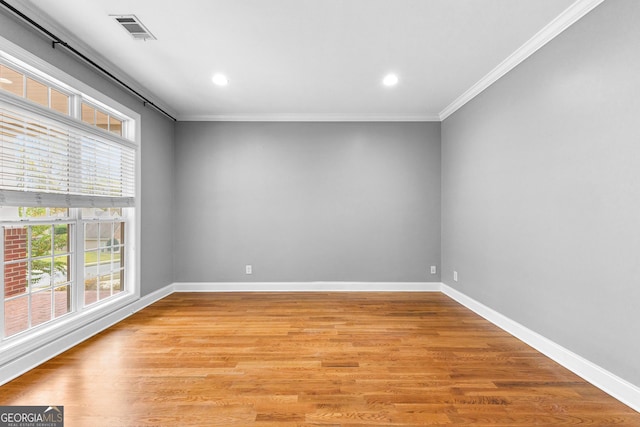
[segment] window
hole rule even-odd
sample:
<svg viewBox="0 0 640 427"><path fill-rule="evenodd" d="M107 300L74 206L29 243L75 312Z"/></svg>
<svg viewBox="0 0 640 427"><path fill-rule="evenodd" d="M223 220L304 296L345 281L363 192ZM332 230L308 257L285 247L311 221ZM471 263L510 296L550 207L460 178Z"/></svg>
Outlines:
<svg viewBox="0 0 640 427"><path fill-rule="evenodd" d="M122 120L117 118L106 112L85 102L83 102L81 106L81 115L82 121L93 126L100 128L117 135L122 135Z"/></svg>
<svg viewBox="0 0 640 427"><path fill-rule="evenodd" d="M125 284L125 235L126 223L123 219L122 209L106 208L92 208L82 210L84 233L84 304L89 305L122 292Z"/></svg>
<svg viewBox="0 0 640 427"><path fill-rule="evenodd" d="M38 80L12 68L10 66L0 63L0 89L21 97L25 98L38 104L66 115L70 115L70 95L69 95Z"/></svg>
<svg viewBox="0 0 640 427"><path fill-rule="evenodd" d="M11 44L9 53L1 50L8 42L0 38L0 232L3 236L0 245L2 303L0 307L0 363L12 357L5 349L29 350L29 340L53 333L69 322L86 323L130 301L139 294L136 277L136 182L138 159L136 132L139 116L92 89L22 51L15 57L16 48Z"/></svg>
<svg viewBox="0 0 640 427"><path fill-rule="evenodd" d="M24 89L24 75L21 73L3 64L0 64L0 88L5 91L7 91L23 98L25 94Z"/></svg>
<svg viewBox="0 0 640 427"><path fill-rule="evenodd" d="M72 269L74 224L67 221L69 209L64 208L20 208L8 210L17 213L17 217L24 219L23 224L3 225L4 247L4 336L9 337L56 319L73 311L73 291L76 285ZM5 208L2 218L6 220L10 215Z"/></svg>

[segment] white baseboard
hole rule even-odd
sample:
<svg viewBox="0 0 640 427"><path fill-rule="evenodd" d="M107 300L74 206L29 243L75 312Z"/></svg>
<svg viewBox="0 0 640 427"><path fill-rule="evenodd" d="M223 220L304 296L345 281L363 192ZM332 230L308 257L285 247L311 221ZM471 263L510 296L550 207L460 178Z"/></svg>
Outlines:
<svg viewBox="0 0 640 427"><path fill-rule="evenodd" d="M618 400L640 413L640 388L615 375L554 342L458 291L444 284L441 284L441 291L448 296L520 340L524 342Z"/></svg>
<svg viewBox="0 0 640 427"><path fill-rule="evenodd" d="M173 284L175 292L429 292L441 292L441 282L179 282Z"/></svg>
<svg viewBox="0 0 640 427"><path fill-rule="evenodd" d="M367 292L441 292L542 353L623 403L640 413L640 388L632 384L537 333L443 283L435 282L212 282L208 283L192 282L178 282L167 286L117 310L89 324L82 326L66 335L42 346L36 350L20 356L0 366L0 385L4 384L128 317L134 313L175 292Z"/></svg>

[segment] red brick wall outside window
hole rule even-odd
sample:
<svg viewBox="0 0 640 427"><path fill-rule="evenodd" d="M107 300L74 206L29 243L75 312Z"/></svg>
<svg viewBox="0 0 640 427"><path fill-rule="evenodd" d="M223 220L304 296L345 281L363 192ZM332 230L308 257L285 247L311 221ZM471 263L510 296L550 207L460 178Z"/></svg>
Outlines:
<svg viewBox="0 0 640 427"><path fill-rule="evenodd" d="M13 228L7 227L4 229L5 263L26 258L27 254L27 229L24 227L19 227ZM4 291L4 297L7 298L19 294L24 293L27 285L27 261L22 262L5 264Z"/></svg>

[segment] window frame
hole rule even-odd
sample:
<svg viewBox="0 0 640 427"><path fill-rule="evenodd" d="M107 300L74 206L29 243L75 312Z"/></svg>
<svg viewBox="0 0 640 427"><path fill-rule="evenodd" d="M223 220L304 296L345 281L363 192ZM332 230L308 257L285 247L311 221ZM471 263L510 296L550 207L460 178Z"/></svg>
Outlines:
<svg viewBox="0 0 640 427"><path fill-rule="evenodd" d="M74 117L74 108L73 101L74 93L70 90L68 86L60 82L49 79L43 78L44 73L37 73L32 71L34 68L23 65L23 63L12 58L8 55L4 55L0 51L0 59L6 60L6 66L21 74L23 78L22 87L22 95L11 94L22 100L28 101L29 104L43 107L39 103L28 98L27 87L27 79L30 79L47 87L48 101L48 105L46 108L59 114L69 117ZM67 114L62 113L52 108L51 103L51 88L68 97Z"/></svg>
<svg viewBox="0 0 640 427"><path fill-rule="evenodd" d="M78 290L78 304L85 309L97 304L103 304L100 302L111 298L118 297L125 293L130 291L130 278L128 274L129 259L128 254L129 245L127 231L129 222L127 217L131 208L122 208L122 215L115 217L109 217L105 218L97 217L85 217L80 207L78 214L79 218L78 226L82 227L82 237L78 236L76 241L83 246L83 254L78 256L85 260L85 263L78 267L78 273L83 279L82 291ZM125 243L119 242L121 261L124 259L124 265L121 263L117 270L124 271L124 288L118 294L114 294L111 288L111 295L106 297L101 297L98 295L96 301L87 303L86 294L85 296L87 275L86 276L86 254L90 252L97 252L98 257L103 249L100 243L100 232L98 235L98 244L96 249L88 249L86 246L87 235L86 231L87 225L94 224L98 225L98 231L105 224L110 224L114 226L119 223L124 224L124 230L121 231L121 239L123 235ZM116 270L112 265L109 270L109 274L114 274ZM101 263L98 261L98 272ZM98 273L97 278L102 277Z"/></svg>
<svg viewBox="0 0 640 427"><path fill-rule="evenodd" d="M3 339L0 343L0 366L35 350L50 345L57 340L71 341L70 335L81 328L106 317L128 305L140 299L140 246L141 236L140 213L141 165L141 115L80 80L0 36L0 58L9 66L29 77L69 96L69 115L65 115L49 107L45 107L33 101L3 91L6 97L19 99L28 105L46 109L50 115L82 122L79 115L81 103L86 102L122 121L122 136L94 126L95 132L102 132L106 135L127 140L136 147L135 158L135 205L127 211L127 254L125 260L126 279L124 292L106 299L101 303L84 306L84 300L72 302L75 311L13 336ZM84 242L78 242L85 234L79 229L83 226L82 215L74 219L68 219L76 222L74 235L76 240L74 246L75 258L71 263L75 266L77 295L83 294L84 286ZM3 298L0 310L0 316L4 330L4 276L0 280ZM4 243L0 248L0 259L4 260ZM77 274L82 269L82 275Z"/></svg>
<svg viewBox="0 0 640 427"><path fill-rule="evenodd" d="M53 304L51 319L30 327L5 337L5 328L0 329L0 343L10 342L13 338L41 327L78 311L76 301L76 294L79 284L77 272L76 226L76 219L70 215L61 218L49 217L36 217L26 221L1 221L0 226L3 230L21 228L27 229L26 238L27 246L24 257L19 260L6 260L4 256L4 245L0 245L0 251L3 265L7 264L11 265L23 262L27 263L27 273L29 270L28 266L35 260L50 259L54 262L55 258L62 256L68 256L67 264L71 278L60 284L51 281L47 287L32 289L31 277L29 274L27 281L30 289L21 295L5 296L4 275L0 279L3 291L3 299L0 308L4 325L4 316L5 302L25 298L29 301L28 308L28 320L32 318L31 306L32 296L49 288L52 292L56 287L67 287L71 289L68 302L70 306L67 312L59 316L55 316ZM51 253L43 256L32 256L31 249L33 242L32 231L34 227L47 226L54 230L57 225L67 225L68 235L69 240L66 252L62 254L56 254L54 248L55 232L51 234Z"/></svg>
<svg viewBox="0 0 640 427"><path fill-rule="evenodd" d="M98 102L87 97L83 97L80 101L78 116L78 119L87 124L117 136L124 138L127 133L127 129L130 119L126 117L114 110L106 108ZM86 105L94 110L94 124L91 125L82 118L82 107ZM107 124L108 128L106 129L102 128L97 125L97 113L99 112L105 114L108 120ZM110 129L111 123L110 119L114 118L119 120L122 128L119 136Z"/></svg>

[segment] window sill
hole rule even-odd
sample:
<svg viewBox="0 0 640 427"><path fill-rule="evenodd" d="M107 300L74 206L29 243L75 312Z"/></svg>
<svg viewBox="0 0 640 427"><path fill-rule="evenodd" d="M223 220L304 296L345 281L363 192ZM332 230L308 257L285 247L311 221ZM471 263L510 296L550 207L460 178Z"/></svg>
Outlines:
<svg viewBox="0 0 640 427"><path fill-rule="evenodd" d="M0 347L0 365L3 365L30 352L42 347L71 333L76 330L99 320L137 300L139 296L132 293L124 293L95 307L87 308L80 313L73 313L49 324L17 336L13 338L8 338Z"/></svg>

